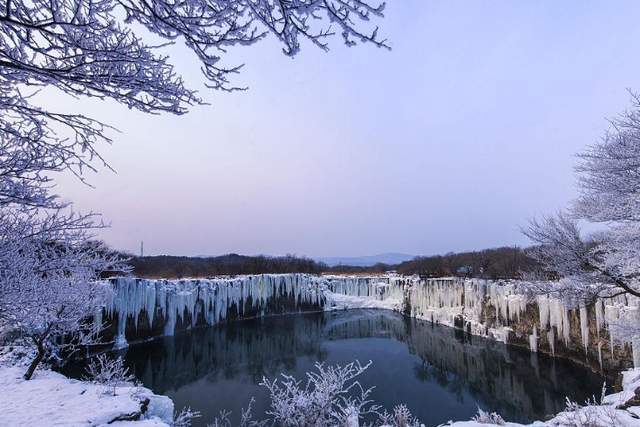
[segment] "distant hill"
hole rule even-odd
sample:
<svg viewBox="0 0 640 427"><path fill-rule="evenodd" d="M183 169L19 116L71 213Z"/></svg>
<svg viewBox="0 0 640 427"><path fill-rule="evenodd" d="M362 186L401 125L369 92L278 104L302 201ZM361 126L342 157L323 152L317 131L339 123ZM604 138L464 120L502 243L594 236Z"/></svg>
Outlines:
<svg viewBox="0 0 640 427"><path fill-rule="evenodd" d="M414 259L417 255L412 255L400 253L386 253L377 255L350 257L318 257L314 258L316 261L324 263L331 267L343 265L362 267L368 267L380 263L390 265L400 264L400 263Z"/></svg>

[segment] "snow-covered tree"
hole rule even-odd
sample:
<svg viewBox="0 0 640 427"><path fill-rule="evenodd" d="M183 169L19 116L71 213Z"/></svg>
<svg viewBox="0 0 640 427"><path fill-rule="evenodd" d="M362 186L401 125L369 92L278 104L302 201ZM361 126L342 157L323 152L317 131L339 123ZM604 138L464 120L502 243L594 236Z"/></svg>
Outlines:
<svg viewBox="0 0 640 427"><path fill-rule="evenodd" d="M633 95L631 108L613 120L611 128L602 139L579 155L579 163L576 168L580 193L579 197L567 212L539 220L533 220L524 232L537 245L530 252L547 269L561 275L560 283L545 289L577 302L588 303L597 297L609 298L621 295L640 297L640 98ZM601 224L602 230L585 236L578 227L580 219Z"/></svg>
<svg viewBox="0 0 640 427"><path fill-rule="evenodd" d="M38 365L45 359L67 357L77 346L86 344L95 339L101 325L87 320L102 308L110 288L98 280L100 271L119 267L120 261L117 256L111 255L101 246L89 240L87 230L94 226L90 216L66 215L56 212L44 217L39 211L19 212L0 209L0 323L20 333L37 351L25 374L25 379L30 379Z"/></svg>
<svg viewBox="0 0 640 427"><path fill-rule="evenodd" d="M371 19L382 17L384 5L365 0L12 0L0 4L0 324L16 329L33 342L38 354L24 377L30 378L34 370L44 358L60 353L61 338L68 346L87 341L96 330L86 330L85 319L100 307L103 288L97 280L101 271L116 267L118 260L90 242L92 231L101 225L93 215L77 215L52 192L52 174L67 171L83 180L85 171L107 163L100 157L98 144L109 142L109 126L85 115L51 111L34 103L34 95L43 87L53 88L70 95L112 100L142 112L184 114L190 105L205 103L195 92L184 83L163 51L166 44L183 41L199 60L208 87L226 91L245 89L231 83L229 76L239 72L243 65L223 65L222 58L229 48L250 45L271 34L281 42L284 55L296 56L304 39L326 51L328 38L339 32L347 46L365 42L388 49L386 41L378 37L377 27L369 27ZM161 40L159 44L146 43L145 39Z"/></svg>

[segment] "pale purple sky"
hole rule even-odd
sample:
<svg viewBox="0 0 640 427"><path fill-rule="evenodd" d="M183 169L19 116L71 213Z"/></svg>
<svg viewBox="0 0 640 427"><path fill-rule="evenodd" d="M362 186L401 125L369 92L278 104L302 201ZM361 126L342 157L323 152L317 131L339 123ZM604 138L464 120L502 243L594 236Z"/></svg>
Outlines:
<svg viewBox="0 0 640 427"><path fill-rule="evenodd" d="M389 252L428 254L527 243L518 230L530 217L559 209L575 196L574 154L599 138L607 125L605 120L628 106L627 88L640 89L640 2L584 1L555 2L390 0L380 29L393 45L391 52L368 46L348 49L335 39L329 54L307 45L295 60L283 56L277 43L269 41L233 52L233 57L247 64L235 82L251 86L248 92L228 94L202 90L201 95L213 105L193 108L187 116L146 116L108 101L73 101L48 93L42 96L59 109L80 110L118 127L123 133L112 135L115 143L101 151L118 173L103 170L87 178L96 188L87 188L68 176L60 179L59 193L75 202L76 210L101 212L112 227L100 234L112 247L137 252L142 239L148 254L294 253L308 256L359 255ZM170 48L174 63L192 87L202 87L198 61L183 47Z"/></svg>

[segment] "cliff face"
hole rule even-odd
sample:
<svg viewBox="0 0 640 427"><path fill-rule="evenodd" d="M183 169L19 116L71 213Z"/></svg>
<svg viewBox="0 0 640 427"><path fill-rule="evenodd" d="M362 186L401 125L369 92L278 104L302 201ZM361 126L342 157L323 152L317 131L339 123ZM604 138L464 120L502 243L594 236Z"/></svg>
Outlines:
<svg viewBox="0 0 640 427"><path fill-rule="evenodd" d="M621 298L605 303L601 301L586 307L568 307L558 300L542 296L528 298L523 291L527 284L513 282L498 282L449 278L423 280L413 277L385 276L378 277L318 276L302 274L262 275L168 281L127 278L111 279L115 294L104 311L96 316L99 322L104 318L109 326L103 338L118 347L126 346L128 342L166 335L194 327L210 325L232 320L270 315L330 309L328 301L336 294L358 297L363 301L393 299L403 302L394 308L406 315L450 326L468 333L571 359L597 370L612 372L633 366L634 354L631 344L611 337L606 326L616 320L621 306L629 306L632 302Z"/></svg>
<svg viewBox="0 0 640 427"><path fill-rule="evenodd" d="M568 358L597 370L611 372L633 367L634 361L633 344L617 339L612 339L606 325L616 320L621 305L630 305L631 301L621 298L605 303L600 300L588 306L571 308L556 299L545 296L527 297L524 288L527 284L515 282L497 282L448 278L440 279L414 280L406 289L404 312L412 316L452 326L475 335L485 336L503 342L528 348L534 352L539 351L561 357Z"/></svg>

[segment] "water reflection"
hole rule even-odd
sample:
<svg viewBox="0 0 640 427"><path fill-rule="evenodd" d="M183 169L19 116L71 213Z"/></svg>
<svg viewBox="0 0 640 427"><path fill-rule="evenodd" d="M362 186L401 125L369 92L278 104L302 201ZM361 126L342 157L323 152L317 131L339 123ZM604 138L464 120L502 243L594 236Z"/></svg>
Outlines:
<svg viewBox="0 0 640 427"><path fill-rule="evenodd" d="M373 360L373 365L362 378L363 386L376 386L372 397L387 408L403 402L427 425L436 425L451 419L468 419L477 411L477 407L499 412L511 421L527 421L544 418L563 409L565 396L581 401L599 392L603 379L590 371L569 362L532 354L525 350L511 348L476 337L471 337L453 329L403 317L393 312L359 310L353 311L277 317L243 321L212 328L195 330L173 337L168 337L131 347L127 352L126 359L138 378L155 392L170 395L178 407L189 406L204 413L200 422L203 426L222 409L230 409L236 416L252 396L256 398L255 411L259 415L267 409L267 394L258 384L263 377L272 378L283 371L302 378L316 360L332 363L344 363L357 359L364 361Z"/></svg>

